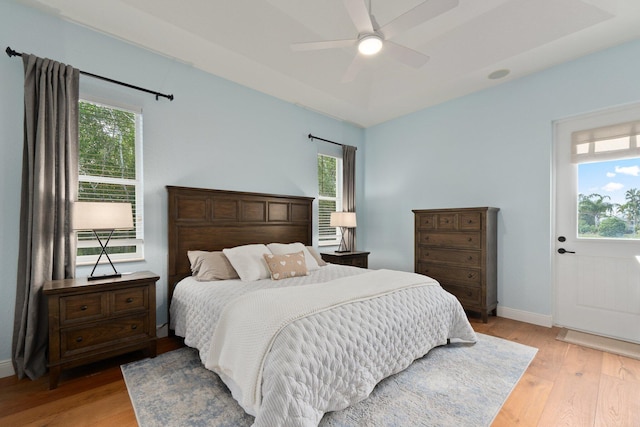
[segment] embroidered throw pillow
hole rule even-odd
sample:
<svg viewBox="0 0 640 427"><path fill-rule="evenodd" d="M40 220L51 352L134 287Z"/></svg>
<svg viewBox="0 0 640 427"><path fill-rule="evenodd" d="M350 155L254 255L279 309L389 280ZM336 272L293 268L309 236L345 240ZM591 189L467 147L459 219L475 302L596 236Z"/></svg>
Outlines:
<svg viewBox="0 0 640 427"><path fill-rule="evenodd" d="M263 256L270 271L272 280L278 280L300 276L304 276L309 274L305 263L305 256L303 251L295 253L277 255L273 254L264 254Z"/></svg>
<svg viewBox="0 0 640 427"><path fill-rule="evenodd" d="M289 244L273 243L267 244L267 248L274 254L279 255L294 253L301 251L303 251L305 255L305 262L308 272L313 271L319 269L319 265L318 263L308 249L302 244L302 243L298 242Z"/></svg>

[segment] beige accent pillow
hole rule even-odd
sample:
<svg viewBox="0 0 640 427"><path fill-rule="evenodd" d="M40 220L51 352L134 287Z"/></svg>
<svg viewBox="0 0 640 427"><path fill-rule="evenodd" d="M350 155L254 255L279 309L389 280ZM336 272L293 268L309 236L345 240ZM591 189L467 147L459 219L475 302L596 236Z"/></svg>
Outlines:
<svg viewBox="0 0 640 427"><path fill-rule="evenodd" d="M188 251L187 255L190 260L192 275L197 281L208 281L223 280L238 279L239 277L237 273L224 254L220 251L211 252L203 251Z"/></svg>
<svg viewBox="0 0 640 427"><path fill-rule="evenodd" d="M274 254L265 254L263 255L270 272L272 280L279 280L294 277L309 275L306 265L304 252L301 251L296 253L276 255Z"/></svg>
<svg viewBox="0 0 640 427"><path fill-rule="evenodd" d="M286 244L278 243L271 243L267 245L267 248L274 254L278 255L296 253L303 250L305 257L305 261L308 271L313 271L319 269L319 265L315 259L303 244L299 242L295 243Z"/></svg>
<svg viewBox="0 0 640 427"><path fill-rule="evenodd" d="M327 263L323 260L321 256L315 248L311 246L305 246L308 251L316 261L319 267L322 267L327 265Z"/></svg>

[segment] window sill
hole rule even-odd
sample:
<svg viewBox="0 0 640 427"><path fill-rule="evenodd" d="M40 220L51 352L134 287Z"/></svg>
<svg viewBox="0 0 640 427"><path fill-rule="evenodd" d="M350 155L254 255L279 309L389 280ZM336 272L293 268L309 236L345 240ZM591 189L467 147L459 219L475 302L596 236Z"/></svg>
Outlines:
<svg viewBox="0 0 640 427"><path fill-rule="evenodd" d="M114 265L117 264L146 261L144 257L134 257L136 258L111 259ZM87 266L93 266L96 264L95 261L80 261L76 263L76 267ZM109 265L109 260L101 260L97 265Z"/></svg>

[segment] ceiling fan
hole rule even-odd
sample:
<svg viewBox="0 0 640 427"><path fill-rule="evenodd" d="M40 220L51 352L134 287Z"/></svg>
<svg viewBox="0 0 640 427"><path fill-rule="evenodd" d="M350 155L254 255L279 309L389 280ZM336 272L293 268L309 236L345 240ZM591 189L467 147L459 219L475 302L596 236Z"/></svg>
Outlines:
<svg viewBox="0 0 640 427"><path fill-rule="evenodd" d="M458 6L460 0L427 0L383 26L379 27L375 19L367 8L366 0L342 0L358 32L357 38L353 39L311 42L295 43L291 45L293 51L306 51L357 46L360 55L356 55L343 76L342 83L352 81L365 64L364 57L374 55L382 50L398 61L415 68L420 68L429 60L428 56L402 45L389 41L395 36L417 25L427 21Z"/></svg>

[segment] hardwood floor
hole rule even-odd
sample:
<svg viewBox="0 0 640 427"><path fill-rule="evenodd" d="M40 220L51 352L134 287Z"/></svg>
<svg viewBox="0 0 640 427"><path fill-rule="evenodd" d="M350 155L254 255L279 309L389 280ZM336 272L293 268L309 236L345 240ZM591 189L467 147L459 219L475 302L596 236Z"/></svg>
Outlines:
<svg viewBox="0 0 640 427"><path fill-rule="evenodd" d="M574 426L578 427L597 426L640 427L640 361L557 341L558 329L542 327L503 318L490 317L486 325L478 319L471 319L474 329L479 332L500 337L538 348L538 353L494 421L493 426ZM58 389L49 391L47 376L37 380L18 380L14 377L0 379L0 426L136 426L136 421L119 365L136 359L136 354L63 372ZM180 340L173 338L159 339L158 353L163 353L181 346Z"/></svg>

